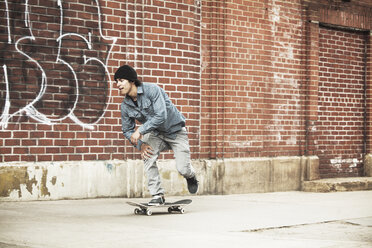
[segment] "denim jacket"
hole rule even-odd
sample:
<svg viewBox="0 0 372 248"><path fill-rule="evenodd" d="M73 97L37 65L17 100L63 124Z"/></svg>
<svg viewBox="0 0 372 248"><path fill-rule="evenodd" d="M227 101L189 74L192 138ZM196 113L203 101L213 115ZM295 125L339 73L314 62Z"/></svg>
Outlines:
<svg viewBox="0 0 372 248"><path fill-rule="evenodd" d="M122 130L125 137L130 141L131 136L135 130L135 119L144 125L139 127L139 132L143 135L152 132L156 135L162 135L174 139L176 138L176 132L180 131L185 125L185 117L180 113L176 107L170 100L168 96L162 88L155 84L149 83L143 83L137 87L137 107L130 97L126 96L121 104L121 108ZM142 141L139 141L137 147L140 151Z"/></svg>

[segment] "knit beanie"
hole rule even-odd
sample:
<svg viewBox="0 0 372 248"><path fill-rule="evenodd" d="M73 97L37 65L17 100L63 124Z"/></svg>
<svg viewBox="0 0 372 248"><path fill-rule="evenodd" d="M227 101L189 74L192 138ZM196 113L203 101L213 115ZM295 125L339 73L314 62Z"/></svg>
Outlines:
<svg viewBox="0 0 372 248"><path fill-rule="evenodd" d="M127 65L123 65L116 71L114 76L114 80L117 81L117 79L126 79L133 82L137 81L137 74L136 72L131 66Z"/></svg>

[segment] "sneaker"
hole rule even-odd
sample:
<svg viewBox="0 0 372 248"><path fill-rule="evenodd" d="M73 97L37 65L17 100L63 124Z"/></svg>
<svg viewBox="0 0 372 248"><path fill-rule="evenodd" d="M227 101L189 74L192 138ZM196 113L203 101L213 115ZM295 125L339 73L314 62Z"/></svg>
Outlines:
<svg viewBox="0 0 372 248"><path fill-rule="evenodd" d="M147 204L150 206L155 206L164 205L165 203L165 198L163 194L159 194L161 195L157 195L153 196L152 200Z"/></svg>
<svg viewBox="0 0 372 248"><path fill-rule="evenodd" d="M187 182L188 189L191 194L195 194L198 190L198 181L195 176L191 178L186 178Z"/></svg>

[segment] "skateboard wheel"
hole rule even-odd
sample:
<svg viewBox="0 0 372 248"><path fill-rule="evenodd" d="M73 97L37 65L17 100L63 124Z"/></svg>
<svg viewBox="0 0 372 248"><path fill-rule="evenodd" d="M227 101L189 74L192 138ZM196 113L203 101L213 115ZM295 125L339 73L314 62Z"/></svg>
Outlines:
<svg viewBox="0 0 372 248"><path fill-rule="evenodd" d="M185 210L182 208L180 208L179 211L182 215L183 214L185 213Z"/></svg>
<svg viewBox="0 0 372 248"><path fill-rule="evenodd" d="M172 208L170 206L168 209L168 213L172 213Z"/></svg>
<svg viewBox="0 0 372 248"><path fill-rule="evenodd" d="M137 215L141 214L142 212L139 208L135 208L137 209L134 209L134 214Z"/></svg>
<svg viewBox="0 0 372 248"><path fill-rule="evenodd" d="M152 215L152 211L148 209L146 212L147 215L150 216Z"/></svg>

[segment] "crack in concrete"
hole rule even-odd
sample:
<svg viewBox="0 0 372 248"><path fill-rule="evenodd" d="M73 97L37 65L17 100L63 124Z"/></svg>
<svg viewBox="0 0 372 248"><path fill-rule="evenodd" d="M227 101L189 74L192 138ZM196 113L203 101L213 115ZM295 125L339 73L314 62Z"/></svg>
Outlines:
<svg viewBox="0 0 372 248"><path fill-rule="evenodd" d="M243 230L240 232L251 232L249 233L257 232L261 232L273 230L287 229L305 226L318 225L324 224L335 223L350 225L358 226L371 227L372 227L371 225L363 225L358 223L350 222L352 221L336 220L330 220L332 221L328 221L309 223L301 224L289 225L272 227L260 228L255 229Z"/></svg>
<svg viewBox="0 0 372 248"><path fill-rule="evenodd" d="M14 244L0 242L0 247L3 248L31 248L30 246L26 246Z"/></svg>

